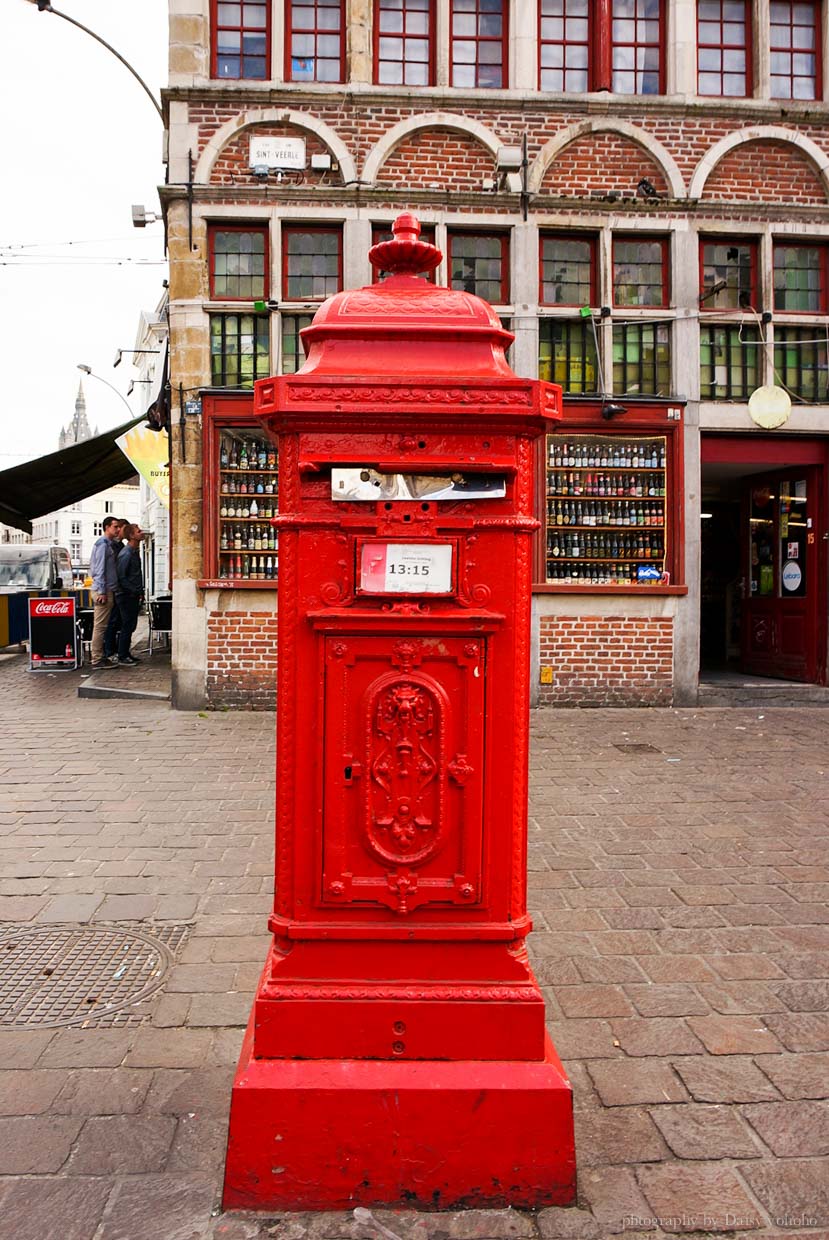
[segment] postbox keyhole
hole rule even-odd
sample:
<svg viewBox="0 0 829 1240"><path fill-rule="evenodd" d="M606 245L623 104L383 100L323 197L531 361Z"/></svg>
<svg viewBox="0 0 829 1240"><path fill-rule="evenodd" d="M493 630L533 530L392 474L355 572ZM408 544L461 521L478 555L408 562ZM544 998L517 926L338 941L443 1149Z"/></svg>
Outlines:
<svg viewBox="0 0 829 1240"><path fill-rule="evenodd" d="M351 765L346 765L344 769L344 777L346 781L350 781L352 778L352 771L353 769Z"/></svg>

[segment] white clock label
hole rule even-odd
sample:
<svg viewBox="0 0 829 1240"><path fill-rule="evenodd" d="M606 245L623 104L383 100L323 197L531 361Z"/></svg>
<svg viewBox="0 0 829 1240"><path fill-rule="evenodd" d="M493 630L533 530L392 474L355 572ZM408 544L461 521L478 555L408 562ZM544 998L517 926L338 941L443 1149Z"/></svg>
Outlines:
<svg viewBox="0 0 829 1240"><path fill-rule="evenodd" d="M452 546L448 544L405 544L376 542L363 544L361 552L360 575L360 590L372 593L450 593L452 589Z"/></svg>

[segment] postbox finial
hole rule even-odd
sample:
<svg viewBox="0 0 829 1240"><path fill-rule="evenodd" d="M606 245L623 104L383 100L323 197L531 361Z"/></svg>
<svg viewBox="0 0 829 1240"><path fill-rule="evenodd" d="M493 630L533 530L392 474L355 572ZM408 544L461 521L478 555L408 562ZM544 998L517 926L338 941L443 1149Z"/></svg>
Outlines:
<svg viewBox="0 0 829 1240"><path fill-rule="evenodd" d="M420 275L431 271L438 266L442 256L441 252L434 246L420 239L421 225L415 214L405 212L398 216L394 223L392 230L394 239L374 245L369 252L369 258L375 268L393 275Z"/></svg>

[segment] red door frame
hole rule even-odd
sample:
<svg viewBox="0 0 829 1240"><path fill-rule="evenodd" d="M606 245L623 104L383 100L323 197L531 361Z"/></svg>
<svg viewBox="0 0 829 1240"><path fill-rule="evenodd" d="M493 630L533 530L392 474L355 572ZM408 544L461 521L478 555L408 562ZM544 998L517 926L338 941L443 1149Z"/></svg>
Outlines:
<svg viewBox="0 0 829 1240"><path fill-rule="evenodd" d="M812 683L826 684L827 666L827 563L825 535L827 528L827 475L829 464L829 445L825 439L772 435L701 435L701 464L725 464L766 466L765 473L783 477L801 469L808 482L811 492L809 507L814 520L814 558L813 587L810 591L811 611L807 640L812 646L806 657ZM745 523L743 529L743 557L749 555L749 540ZM750 580L749 566L746 562L746 583ZM748 504L745 504L744 523L748 520ZM743 601L747 610L752 604L748 597ZM759 471L752 477L755 484L759 479ZM768 670L761 672L755 667L756 674L770 674Z"/></svg>

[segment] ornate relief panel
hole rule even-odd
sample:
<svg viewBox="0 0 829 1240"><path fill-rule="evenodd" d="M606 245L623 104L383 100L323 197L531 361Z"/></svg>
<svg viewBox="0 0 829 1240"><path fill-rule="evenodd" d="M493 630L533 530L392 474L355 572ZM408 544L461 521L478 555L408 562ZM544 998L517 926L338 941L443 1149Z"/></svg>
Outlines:
<svg viewBox="0 0 829 1240"><path fill-rule="evenodd" d="M480 900L485 660L484 638L389 638L337 637L327 639L325 666L325 772L321 898L324 905L381 904L403 916L426 903L474 905Z"/></svg>

